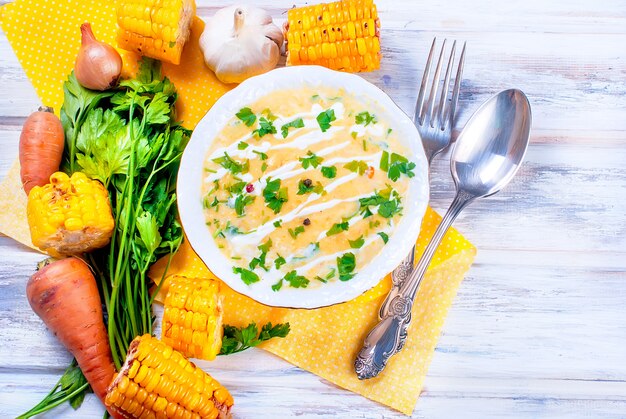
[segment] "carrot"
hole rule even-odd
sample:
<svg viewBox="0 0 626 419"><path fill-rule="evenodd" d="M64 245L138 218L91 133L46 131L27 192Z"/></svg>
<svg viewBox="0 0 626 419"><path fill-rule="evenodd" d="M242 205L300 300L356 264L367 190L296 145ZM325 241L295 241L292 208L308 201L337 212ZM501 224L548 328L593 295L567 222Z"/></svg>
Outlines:
<svg viewBox="0 0 626 419"><path fill-rule="evenodd" d="M71 257L53 262L38 271L29 279L26 289L27 298L33 310L76 359L85 377L100 400L104 402L107 387L111 382L116 372L113 362L103 319L101 302L95 279L88 265L78 258Z"/></svg>
<svg viewBox="0 0 626 419"><path fill-rule="evenodd" d="M38 111L31 114L25 122L20 136L19 147L19 157L21 168L21 179L27 196L34 186L42 186L48 183L50 176L59 169L64 146L64 131L60 120L53 112L52 108L46 107L40 107Z"/></svg>

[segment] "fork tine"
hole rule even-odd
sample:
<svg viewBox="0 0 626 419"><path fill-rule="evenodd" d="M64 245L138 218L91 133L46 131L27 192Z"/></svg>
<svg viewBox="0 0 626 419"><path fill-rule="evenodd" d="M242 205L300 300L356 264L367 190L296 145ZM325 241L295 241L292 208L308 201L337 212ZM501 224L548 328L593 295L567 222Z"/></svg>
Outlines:
<svg viewBox="0 0 626 419"><path fill-rule="evenodd" d="M440 97L439 104L433 116L433 120L438 120L437 124L440 130L445 129L444 120L445 112L447 103L447 99L450 81L450 78L454 61L456 45L456 39L453 43L448 62L445 75L443 88L440 93Z"/></svg>
<svg viewBox="0 0 626 419"><path fill-rule="evenodd" d="M466 42L464 42L458 65L458 67L455 79L455 85L453 90L453 94L450 107L448 108L450 112L446 115L445 122L451 124L451 129L455 128L453 126L456 114L456 110L458 102L461 82L464 65L466 49Z"/></svg>
<svg viewBox="0 0 626 419"><path fill-rule="evenodd" d="M425 67L416 104L414 116L414 122L421 126L423 120L422 117L422 110L423 102L425 94L425 89L428 79L430 73L431 63L435 47L436 42L436 38L434 38L432 43Z"/></svg>
<svg viewBox="0 0 626 419"><path fill-rule="evenodd" d="M428 110L428 114L424 116L430 116L430 126L434 128L434 118L432 118L434 110L435 103L435 99L439 83L439 80L445 49L447 39L444 39L438 61L437 65L433 79L430 93L429 98L427 104Z"/></svg>

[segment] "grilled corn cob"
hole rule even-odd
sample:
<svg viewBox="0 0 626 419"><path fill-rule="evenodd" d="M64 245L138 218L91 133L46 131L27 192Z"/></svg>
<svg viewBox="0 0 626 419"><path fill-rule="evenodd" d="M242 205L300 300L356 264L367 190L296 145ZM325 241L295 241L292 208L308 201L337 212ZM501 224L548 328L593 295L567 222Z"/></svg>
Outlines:
<svg viewBox="0 0 626 419"><path fill-rule="evenodd" d="M134 418L154 417L159 418L231 418L230 411L233 404L233 399L229 392L221 384L185 358L182 354L156 338L146 334L136 338L131 342L125 362L107 390L105 405L118 413L123 417Z"/></svg>
<svg viewBox="0 0 626 419"><path fill-rule="evenodd" d="M377 9L372 0L343 0L338 2L289 9L286 26L287 52L287 65L311 64L321 65L332 69L352 72L371 71L379 68L380 62L379 20L377 14Z"/></svg>
<svg viewBox="0 0 626 419"><path fill-rule="evenodd" d="M29 194L27 206L27 213L31 236L33 244L52 256L58 257L62 255L78 254L105 246L110 240L114 226L114 221L112 215L107 191L100 182L88 178L82 172L76 172L70 177L62 172L57 172L51 175L49 184L34 187Z"/></svg>
<svg viewBox="0 0 626 419"><path fill-rule="evenodd" d="M188 357L210 360L214 359L221 349L223 331L222 326L222 301L219 291L219 282L210 279L198 278L188 278L180 276L174 276L169 279L169 288L165 299L161 340Z"/></svg>
<svg viewBox="0 0 626 419"><path fill-rule="evenodd" d="M189 37L191 23L196 11L195 0L171 0L167 1L143 0L118 0L116 12L117 16L118 30L117 40L120 47L127 50L135 51L142 55L179 65L183 46Z"/></svg>

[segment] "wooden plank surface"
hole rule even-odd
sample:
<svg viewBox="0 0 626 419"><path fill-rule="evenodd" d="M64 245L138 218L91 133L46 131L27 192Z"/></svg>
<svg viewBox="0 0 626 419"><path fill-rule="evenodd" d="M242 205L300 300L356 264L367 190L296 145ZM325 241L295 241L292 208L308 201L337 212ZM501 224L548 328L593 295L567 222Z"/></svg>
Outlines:
<svg viewBox="0 0 626 419"><path fill-rule="evenodd" d="M515 86L527 92L533 107L533 131L527 160L510 186L494 197L472 204L455 224L479 249L477 260L464 281L447 320L423 391L414 413L413 418L501 417L626 417L626 137L626 3L620 0L576 2L535 0L500 2L495 0L415 2L411 0L377 1L383 26L383 69L363 76L386 91L408 113L412 112L418 85L433 35L468 41L468 53L459 116L461 126L482 101L499 90ZM28 307L24 294L25 282L41 256L0 236L0 417L13 417L33 405L56 381L70 358ZM390 418L403 415L337 387L258 349L212 362L209 370L234 393L237 418L335 417ZM4 175L17 155L18 132L26 116L40 105L4 35L0 33L0 176ZM445 154L434 163L432 178L432 206L443 212L454 194ZM77 413L68 408L53 411L45 417L97 417L103 409L92 396ZM291 2L247 0L265 7L280 22ZM227 2L198 0L198 14L207 17Z"/></svg>

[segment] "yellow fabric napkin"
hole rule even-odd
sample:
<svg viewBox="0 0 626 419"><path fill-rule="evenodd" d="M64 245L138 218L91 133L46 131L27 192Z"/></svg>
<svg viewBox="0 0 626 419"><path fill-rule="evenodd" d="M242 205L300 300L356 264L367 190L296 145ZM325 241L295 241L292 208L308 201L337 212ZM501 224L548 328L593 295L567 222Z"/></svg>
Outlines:
<svg viewBox="0 0 626 419"><path fill-rule="evenodd" d="M411 414L421 390L445 316L454 299L459 285L474 259L475 248L453 228L445 237L420 288L413 311L413 320L404 350L391 359L385 371L375 379L360 382L353 372L353 360L367 332L376 323L378 309L390 284L389 275L364 295L346 303L314 310L301 310L274 308L262 305L224 286L225 306L225 323L242 327L252 321L262 324L266 322L290 322L292 330L288 337L268 342L263 348L340 386L387 405L406 414ZM90 21L97 38L114 45L116 27L113 2L101 0L78 2L67 0L18 0L0 8L1 25L19 60L43 103L54 108L58 112L63 101L62 84L70 73L80 44L80 23ZM186 127L193 128L208 109L230 87L220 83L204 65L197 42L203 27L202 20L194 19L191 38L184 51L180 66L164 64L163 71L174 83L180 93L176 111ZM19 164L16 163L0 187L0 231L31 247L25 213L25 198L19 179ZM170 274L213 276L185 242L172 262ZM429 208L425 215L416 253L421 254L440 220L439 216ZM124 74L135 72L137 57L131 53L120 51L124 60ZM163 262L158 262L152 271L153 277L158 277Z"/></svg>

